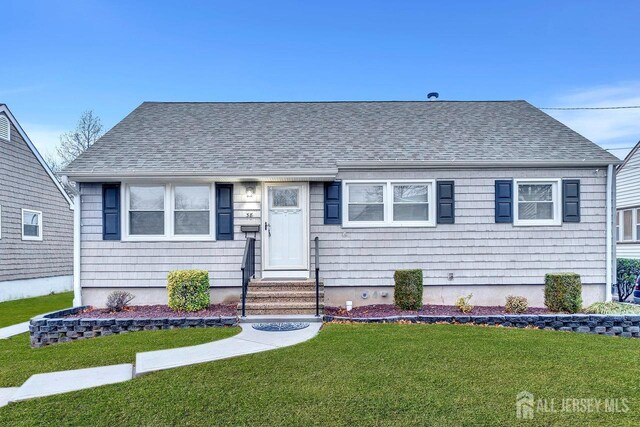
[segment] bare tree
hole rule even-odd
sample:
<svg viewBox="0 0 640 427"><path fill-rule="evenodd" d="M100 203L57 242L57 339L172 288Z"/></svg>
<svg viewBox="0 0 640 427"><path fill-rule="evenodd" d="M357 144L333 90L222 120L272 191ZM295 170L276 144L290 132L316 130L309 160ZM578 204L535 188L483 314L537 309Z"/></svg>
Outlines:
<svg viewBox="0 0 640 427"><path fill-rule="evenodd" d="M55 165L61 169L65 167L97 141L102 135L103 127L100 119L91 109L83 112L78 122L75 130L63 134L60 138L60 144L57 148L57 153L60 161Z"/></svg>
<svg viewBox="0 0 640 427"><path fill-rule="evenodd" d="M42 156L51 171L57 176L59 172L63 169L63 166L57 155L55 155L49 152L45 152Z"/></svg>

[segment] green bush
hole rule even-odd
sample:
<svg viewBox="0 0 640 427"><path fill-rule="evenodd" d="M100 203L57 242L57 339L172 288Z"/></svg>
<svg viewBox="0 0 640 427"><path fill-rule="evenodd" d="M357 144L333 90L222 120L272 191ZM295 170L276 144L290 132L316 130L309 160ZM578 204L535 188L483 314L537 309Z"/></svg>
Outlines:
<svg viewBox="0 0 640 427"><path fill-rule="evenodd" d="M422 307L423 289L423 274L421 269L413 269L411 270L396 270L394 276L395 285L394 294L394 301L397 307L403 310L417 310Z"/></svg>
<svg viewBox="0 0 640 427"><path fill-rule="evenodd" d="M545 275L545 287L544 294L545 304L552 312L561 312L576 313L581 309L582 301L582 287L580 275L575 273L551 273Z"/></svg>
<svg viewBox="0 0 640 427"><path fill-rule="evenodd" d="M169 307L176 311L185 311L192 312L201 310L206 308L210 305L209 280L208 272L201 270L177 270L169 273L168 278L168 303Z"/></svg>
<svg viewBox="0 0 640 427"><path fill-rule="evenodd" d="M526 312L528 308L528 302L527 298L520 296L516 296L510 295L506 297L505 311L508 313L519 314Z"/></svg>
<svg viewBox="0 0 640 427"><path fill-rule="evenodd" d="M640 260L621 258L617 258L617 288L619 301L622 302L626 300L633 292L637 279L640 274Z"/></svg>
<svg viewBox="0 0 640 427"><path fill-rule="evenodd" d="M585 313L590 314L640 314L640 306L629 304L622 304L618 302L596 302L591 305L584 310Z"/></svg>

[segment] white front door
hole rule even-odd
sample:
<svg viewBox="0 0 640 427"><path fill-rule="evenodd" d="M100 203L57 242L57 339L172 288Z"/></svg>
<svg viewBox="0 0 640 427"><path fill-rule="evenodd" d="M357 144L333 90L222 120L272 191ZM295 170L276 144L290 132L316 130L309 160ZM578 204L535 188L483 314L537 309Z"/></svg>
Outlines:
<svg viewBox="0 0 640 427"><path fill-rule="evenodd" d="M265 188L265 205L263 233L265 266L263 276L268 277L308 277L308 252L309 248L308 229L308 183L266 183Z"/></svg>

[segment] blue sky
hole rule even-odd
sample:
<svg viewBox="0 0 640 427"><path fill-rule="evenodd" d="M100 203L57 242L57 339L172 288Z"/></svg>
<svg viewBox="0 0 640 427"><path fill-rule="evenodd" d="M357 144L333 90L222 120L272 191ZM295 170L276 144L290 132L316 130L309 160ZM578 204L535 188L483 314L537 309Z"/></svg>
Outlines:
<svg viewBox="0 0 640 427"><path fill-rule="evenodd" d="M585 106L640 105L640 46L637 27L640 17L639 1L400 1L327 1L315 2L293 1L176 2L148 1L22 1L5 2L2 9L6 18L1 27L5 65L0 68L0 102L7 103L41 152L50 152L63 131L73 128L82 110L94 109L108 129L143 101L423 100L430 91L439 91L444 100L526 99L538 106ZM548 112L606 148L633 146L640 137L640 110ZM613 151L621 157L626 150Z"/></svg>

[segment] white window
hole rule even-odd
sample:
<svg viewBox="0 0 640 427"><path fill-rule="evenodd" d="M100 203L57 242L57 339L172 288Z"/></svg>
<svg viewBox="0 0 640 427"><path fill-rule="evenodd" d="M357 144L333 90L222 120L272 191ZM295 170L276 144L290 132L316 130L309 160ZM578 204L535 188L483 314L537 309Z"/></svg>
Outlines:
<svg viewBox="0 0 640 427"><path fill-rule="evenodd" d="M343 209L344 227L350 227L420 226L435 226L435 205L433 188L435 184L434 180L414 181L397 180L392 181L345 181L343 191L345 198Z"/></svg>
<svg viewBox="0 0 640 427"><path fill-rule="evenodd" d="M42 212L33 210L22 209L22 240L31 240L42 241Z"/></svg>
<svg viewBox="0 0 640 427"><path fill-rule="evenodd" d="M633 240L633 210L622 210L623 218L623 241L629 241Z"/></svg>
<svg viewBox="0 0 640 427"><path fill-rule="evenodd" d="M528 226L531 225L561 225L560 180L515 180L516 194L516 202L514 205L514 225Z"/></svg>
<svg viewBox="0 0 640 427"><path fill-rule="evenodd" d="M129 235L134 236L152 235L159 236L165 235L165 186L143 186L133 185L129 187L129 211L128 215L129 221Z"/></svg>
<svg viewBox="0 0 640 427"><path fill-rule="evenodd" d="M624 209L616 211L616 240L619 242L623 242L638 241L640 237L640 209L633 208L631 209Z"/></svg>
<svg viewBox="0 0 640 427"><path fill-rule="evenodd" d="M393 184L393 221L423 221L429 221L429 184Z"/></svg>
<svg viewBox="0 0 640 427"><path fill-rule="evenodd" d="M359 184L354 183L347 184L348 194L348 213L347 218L348 222L372 223L385 222L385 208L386 184L373 183L371 184Z"/></svg>
<svg viewBox="0 0 640 427"><path fill-rule="evenodd" d="M124 240L210 240L214 238L213 193L214 184L166 184L162 185L134 184L124 186L124 196L126 213L123 217L123 229L126 230Z"/></svg>
<svg viewBox="0 0 640 427"><path fill-rule="evenodd" d="M210 186L176 186L174 192L174 233L177 235L210 235L210 223L211 195Z"/></svg>

